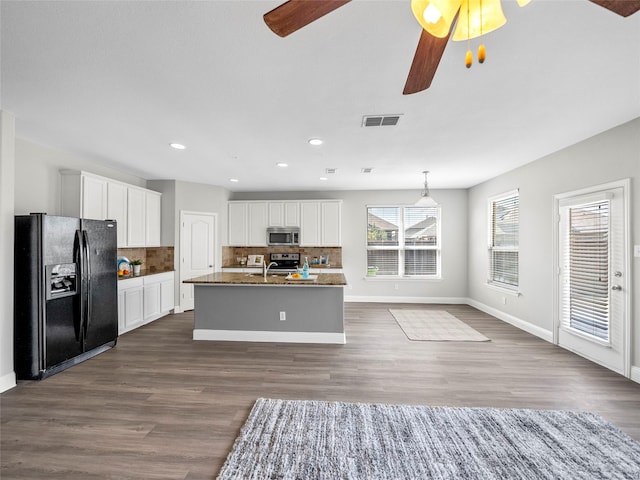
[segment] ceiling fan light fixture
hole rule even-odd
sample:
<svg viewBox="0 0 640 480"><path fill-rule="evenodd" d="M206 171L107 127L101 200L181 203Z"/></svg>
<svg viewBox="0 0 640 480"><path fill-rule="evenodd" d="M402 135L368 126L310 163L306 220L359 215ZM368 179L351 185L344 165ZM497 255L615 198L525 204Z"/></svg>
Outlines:
<svg viewBox="0 0 640 480"><path fill-rule="evenodd" d="M507 23L502 9L500 0L463 0L460 8L455 30L452 39L455 41L464 41L475 38L495 30Z"/></svg>
<svg viewBox="0 0 640 480"><path fill-rule="evenodd" d="M428 171L423 171L424 177L424 187L420 198L415 202L414 206L429 207L434 207L439 205L437 201L432 197L430 195L430 191L428 185L427 179Z"/></svg>
<svg viewBox="0 0 640 480"><path fill-rule="evenodd" d="M423 29L435 37L442 38L446 37L449 33L452 23L459 8L462 0L412 0L411 5L412 11L416 19Z"/></svg>

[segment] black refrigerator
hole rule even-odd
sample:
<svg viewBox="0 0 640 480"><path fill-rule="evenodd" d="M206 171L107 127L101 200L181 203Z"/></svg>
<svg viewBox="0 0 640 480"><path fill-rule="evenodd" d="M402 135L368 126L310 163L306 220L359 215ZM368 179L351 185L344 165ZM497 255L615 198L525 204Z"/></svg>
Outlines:
<svg viewBox="0 0 640 480"><path fill-rule="evenodd" d="M118 334L116 222L111 220L93 220L36 214L15 216L14 307L14 366L17 379L43 379L115 346Z"/></svg>

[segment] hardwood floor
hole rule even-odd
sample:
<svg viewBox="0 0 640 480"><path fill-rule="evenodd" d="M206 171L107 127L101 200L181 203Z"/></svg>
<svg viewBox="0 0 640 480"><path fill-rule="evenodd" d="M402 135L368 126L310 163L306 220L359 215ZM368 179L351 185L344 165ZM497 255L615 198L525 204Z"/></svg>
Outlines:
<svg viewBox="0 0 640 480"><path fill-rule="evenodd" d="M214 479L257 397L459 406L487 406L544 409L576 409L597 413L640 441L640 385L465 305L351 304L345 306L347 345L331 345L201 342L191 341L193 313L171 315L120 337L118 347L41 382L23 382L1 396L1 479ZM490 338L492 342L409 342L387 308L436 309L448 311Z"/></svg>

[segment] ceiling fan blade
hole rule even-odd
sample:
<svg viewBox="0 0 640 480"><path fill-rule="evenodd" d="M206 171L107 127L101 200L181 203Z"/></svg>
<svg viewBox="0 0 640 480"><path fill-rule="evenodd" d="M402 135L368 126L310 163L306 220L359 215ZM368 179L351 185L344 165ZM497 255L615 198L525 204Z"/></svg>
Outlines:
<svg viewBox="0 0 640 480"><path fill-rule="evenodd" d="M403 92L404 95L412 94L429 88L447 44L450 34L443 38L439 38L429 34L426 30L422 30L421 35L408 76Z"/></svg>
<svg viewBox="0 0 640 480"><path fill-rule="evenodd" d="M590 1L607 9L624 17L630 16L640 10L640 0L590 0Z"/></svg>
<svg viewBox="0 0 640 480"><path fill-rule="evenodd" d="M267 13L263 17L265 22L273 32L282 37L285 37L303 27L349 2L351 0L289 0Z"/></svg>

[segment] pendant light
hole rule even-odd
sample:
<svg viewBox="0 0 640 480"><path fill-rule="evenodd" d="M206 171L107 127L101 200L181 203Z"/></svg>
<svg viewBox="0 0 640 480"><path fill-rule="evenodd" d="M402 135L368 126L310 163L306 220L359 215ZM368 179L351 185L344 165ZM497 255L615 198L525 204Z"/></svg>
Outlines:
<svg viewBox="0 0 640 480"><path fill-rule="evenodd" d="M430 193L427 180L427 175L430 171L423 171L424 177L424 188L421 194L421 196L415 204L416 206L427 207L434 207L439 205L434 198L430 196Z"/></svg>

